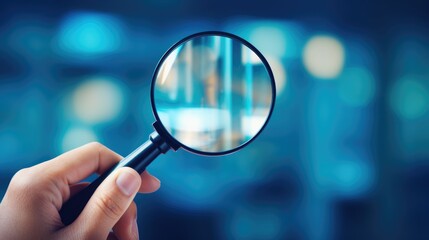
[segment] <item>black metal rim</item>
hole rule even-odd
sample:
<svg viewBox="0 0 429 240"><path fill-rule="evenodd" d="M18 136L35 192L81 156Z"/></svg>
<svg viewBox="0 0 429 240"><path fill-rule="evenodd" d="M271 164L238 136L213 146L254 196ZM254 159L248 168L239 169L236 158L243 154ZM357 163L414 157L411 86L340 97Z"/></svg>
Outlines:
<svg viewBox="0 0 429 240"><path fill-rule="evenodd" d="M190 152L195 153L200 155L211 156L217 156L229 154L239 150L249 144L260 135L261 132L263 131L270 119L274 108L276 96L276 87L275 83L274 76L268 62L262 54L251 44L247 41L233 34L225 32L219 31L205 31L190 35L184 38L175 44L166 51L158 63L154 72L151 84L151 102L152 110L156 120L159 124L159 126L162 130L163 133L158 134L169 134L168 138L176 142L175 144ZM248 47L260 58L264 65L269 75L271 81L272 87L272 102L268 116L265 122L257 134L247 141L236 147L232 149L226 151L216 152L206 152L194 149L178 141L173 137L169 133L162 124L156 110L156 105L154 101L154 94L155 84L157 76L162 64L169 55L173 51L178 47L184 43L194 38L204 36L214 36L212 35L226 37L240 41L242 43Z"/></svg>

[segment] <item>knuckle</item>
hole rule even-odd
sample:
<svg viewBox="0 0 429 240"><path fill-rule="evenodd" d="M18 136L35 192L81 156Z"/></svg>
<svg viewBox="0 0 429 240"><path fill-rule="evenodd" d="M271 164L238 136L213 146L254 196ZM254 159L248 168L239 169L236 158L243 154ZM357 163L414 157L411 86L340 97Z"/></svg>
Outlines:
<svg viewBox="0 0 429 240"><path fill-rule="evenodd" d="M15 190L21 192L27 192L25 191L31 189L32 186L34 186L34 178L31 176L32 172L27 168L26 168L19 170L12 178L9 187L11 190Z"/></svg>
<svg viewBox="0 0 429 240"><path fill-rule="evenodd" d="M49 177L40 177L40 171L35 167L20 169L12 178L9 184L7 192L16 199L16 202L21 202L21 201L34 203L40 201L49 194L51 195L49 181Z"/></svg>
<svg viewBox="0 0 429 240"><path fill-rule="evenodd" d="M98 142L93 141L95 142L91 142L87 144L90 148L101 149L99 148L103 148L106 147L102 144Z"/></svg>
<svg viewBox="0 0 429 240"><path fill-rule="evenodd" d="M33 202L37 202L41 199L39 197L40 195L36 189L35 185L37 184L37 181L34 181L33 177L31 177L31 172L27 169L22 169L15 173L10 182L6 193L4 198L5 202L7 202L20 205L23 209L31 205L29 204Z"/></svg>
<svg viewBox="0 0 429 240"><path fill-rule="evenodd" d="M119 202L108 195L104 194L104 195L100 197L96 203L97 206L102 213L106 216L111 219L115 219L121 216L124 211L122 206L118 203Z"/></svg>

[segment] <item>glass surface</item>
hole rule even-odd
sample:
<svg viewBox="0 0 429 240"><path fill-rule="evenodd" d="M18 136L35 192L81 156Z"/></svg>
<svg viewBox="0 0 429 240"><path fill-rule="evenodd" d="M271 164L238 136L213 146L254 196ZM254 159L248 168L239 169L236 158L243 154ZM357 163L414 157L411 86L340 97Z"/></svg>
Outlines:
<svg viewBox="0 0 429 240"><path fill-rule="evenodd" d="M273 98L273 81L263 62L257 54L239 40L223 36L203 35L192 38L173 49L161 64L157 73L154 89L154 100L155 110L162 124L170 134L183 145L200 152L213 153L229 151L244 144L255 136L263 127L269 116Z"/></svg>

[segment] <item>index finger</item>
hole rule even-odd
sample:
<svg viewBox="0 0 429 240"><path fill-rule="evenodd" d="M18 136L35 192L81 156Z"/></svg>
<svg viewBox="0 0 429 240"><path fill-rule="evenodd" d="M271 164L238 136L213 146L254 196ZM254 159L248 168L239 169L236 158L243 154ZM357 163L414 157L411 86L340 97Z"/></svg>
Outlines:
<svg viewBox="0 0 429 240"><path fill-rule="evenodd" d="M123 157L97 142L92 142L65 153L53 159L40 164L38 167L42 168L46 174L57 176L61 176L65 178L68 185L76 183L89 176L95 172L100 174L109 169L113 165L121 160Z"/></svg>
<svg viewBox="0 0 429 240"><path fill-rule="evenodd" d="M92 142L65 153L51 160L47 161L35 166L35 168L39 168L45 174L49 175L55 179L61 179L65 185L72 185L77 183L89 176L93 173L102 174L112 166L124 158L123 157L101 144L96 142ZM160 186L160 181L146 171L141 174L142 183L138 192L145 193L155 192Z"/></svg>

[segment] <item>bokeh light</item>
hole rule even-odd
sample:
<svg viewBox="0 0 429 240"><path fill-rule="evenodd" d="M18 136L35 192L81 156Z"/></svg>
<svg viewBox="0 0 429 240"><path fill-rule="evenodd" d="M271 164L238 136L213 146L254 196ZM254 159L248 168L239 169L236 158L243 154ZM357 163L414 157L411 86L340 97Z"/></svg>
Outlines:
<svg viewBox="0 0 429 240"><path fill-rule="evenodd" d="M362 159L355 158L348 156L350 158L345 160L341 161L334 165L333 170L330 174L333 178L333 182L336 186L338 192L342 194L356 196L368 192L373 184L373 174L370 168L366 162Z"/></svg>
<svg viewBox="0 0 429 240"><path fill-rule="evenodd" d="M285 33L279 28L274 25L268 23L254 28L251 32L249 37L249 41L262 52L271 56L274 56L278 58L283 57L286 53L287 46L288 42L286 38ZM266 44L268 42L271 44Z"/></svg>
<svg viewBox="0 0 429 240"><path fill-rule="evenodd" d="M76 12L66 16L60 27L58 35L58 50L62 53L77 53L77 57L83 57L93 55L113 52L119 49L123 41L123 31L121 22L116 18L110 15L87 12Z"/></svg>
<svg viewBox="0 0 429 240"><path fill-rule="evenodd" d="M254 19L256 20L239 20L231 21L226 28L227 30L240 36L247 40L266 56L282 59L293 59L299 57L301 49L301 39L302 31L301 27L293 22L284 21L266 20Z"/></svg>
<svg viewBox="0 0 429 240"><path fill-rule="evenodd" d="M83 145L90 142L97 141L98 139L95 132L92 130L88 128L84 127L72 127L66 131L63 137L62 143L61 146L61 152L65 152Z"/></svg>
<svg viewBox="0 0 429 240"><path fill-rule="evenodd" d="M101 123L113 120L119 116L123 110L125 101L125 94L122 86L114 78L108 77L94 77L87 80L77 87L72 96L72 104L73 110L77 118L84 122L91 124Z"/></svg>
<svg viewBox="0 0 429 240"><path fill-rule="evenodd" d="M314 36L306 43L303 54L303 62L308 72L312 75L317 78L324 79L331 79L337 77L341 72L343 68L345 61L345 52L343 44L336 38L331 36L323 35Z"/></svg>
<svg viewBox="0 0 429 240"><path fill-rule="evenodd" d="M429 105L429 93L427 89L418 78L414 78L411 76L406 76L395 82L391 89L390 94L390 104L394 112L399 116L406 119L414 119L419 117L423 115L428 111Z"/></svg>
<svg viewBox="0 0 429 240"><path fill-rule="evenodd" d="M284 91L287 84L287 73L285 67L279 59L272 57L268 57L267 60L270 66L273 73L276 86L276 93L277 95L281 95Z"/></svg>
<svg viewBox="0 0 429 240"><path fill-rule="evenodd" d="M376 89L374 77L372 75L369 71L363 68L348 68L344 70L341 78L338 83L338 92L340 97L343 101L349 105L357 107L364 106L368 104L374 97Z"/></svg>

